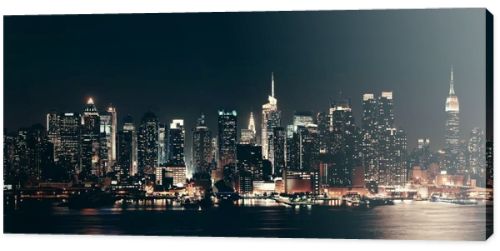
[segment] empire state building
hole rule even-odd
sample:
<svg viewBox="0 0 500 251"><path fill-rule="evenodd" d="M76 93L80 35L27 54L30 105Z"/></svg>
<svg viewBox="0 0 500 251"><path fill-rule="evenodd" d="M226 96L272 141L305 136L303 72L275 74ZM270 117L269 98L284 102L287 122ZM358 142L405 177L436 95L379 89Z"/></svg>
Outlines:
<svg viewBox="0 0 500 251"><path fill-rule="evenodd" d="M445 145L446 149L453 155L458 154L460 149L459 142L459 127L460 123L459 118L459 102L458 98L455 93L454 86L454 78L453 69L452 67L450 77L450 85L449 94L446 100L445 110L447 114L446 124Z"/></svg>

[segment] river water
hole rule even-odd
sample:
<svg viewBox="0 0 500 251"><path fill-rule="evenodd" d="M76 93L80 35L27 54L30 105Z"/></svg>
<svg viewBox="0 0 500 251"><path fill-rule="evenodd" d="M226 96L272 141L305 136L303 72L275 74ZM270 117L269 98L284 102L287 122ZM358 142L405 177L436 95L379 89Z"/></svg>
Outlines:
<svg viewBox="0 0 500 251"><path fill-rule="evenodd" d="M4 232L9 233L76 234L137 235L198 236L270 237L338 238L371 239L430 239L453 240L484 240L493 227L492 219L493 207L482 202L477 205L460 205L422 201L399 201L390 206L381 206L365 210L335 207L309 207L294 208L268 200L248 200L235 207L216 207L204 210L188 209L173 205L163 199L152 202L143 202L124 204L116 203L113 207L97 209L72 209L56 206L54 202L34 207L27 206L4 211Z"/></svg>

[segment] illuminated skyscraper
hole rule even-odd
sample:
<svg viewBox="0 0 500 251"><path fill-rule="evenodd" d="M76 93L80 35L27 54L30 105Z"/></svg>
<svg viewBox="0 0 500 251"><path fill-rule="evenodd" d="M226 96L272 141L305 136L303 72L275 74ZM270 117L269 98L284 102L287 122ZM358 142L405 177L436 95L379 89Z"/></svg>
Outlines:
<svg viewBox="0 0 500 251"><path fill-rule="evenodd" d="M60 114L54 111L52 111L46 115L46 121L47 135L48 139L52 144L54 149L53 150L54 154L53 158L57 163L58 159L56 153L58 152L61 144L60 130L59 126L60 120Z"/></svg>
<svg viewBox="0 0 500 251"><path fill-rule="evenodd" d="M417 149L422 149L420 150L428 149L430 145L430 139L428 138L421 138L417 140Z"/></svg>
<svg viewBox="0 0 500 251"><path fill-rule="evenodd" d="M472 178L475 178L478 184L477 185L484 187L486 178L486 143L485 138L484 131L477 127L472 129L468 142L468 155L467 153L468 159L468 172Z"/></svg>
<svg viewBox="0 0 500 251"><path fill-rule="evenodd" d="M27 130L26 144L27 164L27 171L28 176L34 178L39 181L43 178L42 175L46 173L52 167L53 159L53 149L52 144L48 141L46 129L40 124L35 124Z"/></svg>
<svg viewBox="0 0 500 251"><path fill-rule="evenodd" d="M454 73L452 67L450 75L450 85L449 94L446 100L445 109L447 116L446 122L445 124L446 128L445 137L445 156L444 167L447 172L451 174L466 174L466 165L465 152L466 150L460 142L460 135L459 102L458 98L455 93L454 86Z"/></svg>
<svg viewBox="0 0 500 251"><path fill-rule="evenodd" d="M459 121L459 102L458 98L455 93L454 86L454 80L453 67L450 74L450 84L449 95L446 100L445 110L447 114L446 127L445 143L445 147L453 154L458 154L459 150L459 131L460 133L459 126L460 126Z"/></svg>
<svg viewBox="0 0 500 251"><path fill-rule="evenodd" d="M379 140L379 165L378 184L383 185L397 185L401 186L405 184L407 172L406 165L406 160L407 140L405 132L401 129L393 128L386 128L386 131L381 136Z"/></svg>
<svg viewBox="0 0 500 251"><path fill-rule="evenodd" d="M286 137L286 132L285 128L281 127L276 127L273 129L272 142L273 140L274 158L273 157L274 162L272 168L272 172L273 176L277 177L281 177L285 168L285 159Z"/></svg>
<svg viewBox="0 0 500 251"><path fill-rule="evenodd" d="M81 145L80 137L81 133L80 129L81 125L81 118L80 114L70 113L64 113L59 115L59 127L60 143L60 147L55 148L55 155L59 165L63 167L68 174L71 175L78 173L80 170L80 143Z"/></svg>
<svg viewBox="0 0 500 251"><path fill-rule="evenodd" d="M293 125L288 125L286 129L286 153L285 151L286 169L288 170L295 171L300 170L300 139L299 135Z"/></svg>
<svg viewBox="0 0 500 251"><path fill-rule="evenodd" d="M174 119L170 124L168 132L168 144L167 148L168 156L168 160L169 166L180 166L185 165L184 152L185 141L185 137L184 120L180 119Z"/></svg>
<svg viewBox="0 0 500 251"><path fill-rule="evenodd" d="M363 101L362 132L362 151L363 165L365 168L365 182L378 182L378 171L377 148L379 135L378 130L378 103L374 96L375 95L371 93L367 93L363 95Z"/></svg>
<svg viewBox="0 0 500 251"><path fill-rule="evenodd" d="M106 112L100 114L100 134L99 141L100 139L99 150L99 161L100 169L105 173L112 171L111 168L112 167L111 162L111 114Z"/></svg>
<svg viewBox="0 0 500 251"><path fill-rule="evenodd" d="M159 123L158 130L158 163L160 166L166 164L168 159L167 154L167 129L165 124L161 123Z"/></svg>
<svg viewBox="0 0 500 251"><path fill-rule="evenodd" d="M137 140L138 146L138 171L140 175L147 174L154 174L155 167L159 166L158 165L158 122L157 118L155 114L151 112L148 112L144 114L139 127Z"/></svg>
<svg viewBox="0 0 500 251"><path fill-rule="evenodd" d="M361 144L362 162L365 168L365 179L367 183L382 185L402 185L406 182L407 176L406 160L407 158L407 140L405 132L401 129L397 129L394 124L394 112L393 91L383 91L377 100L372 93L363 94L363 113L361 138L360 140Z"/></svg>
<svg viewBox="0 0 500 251"><path fill-rule="evenodd" d="M329 109L330 127L330 141L327 145L327 152L329 156L331 156L333 164L329 171L329 182L331 186L351 186L352 184L353 171L357 166L361 166L359 154L360 150L360 133L359 129L355 124L354 117L352 111L351 103L349 99L335 100Z"/></svg>
<svg viewBox="0 0 500 251"><path fill-rule="evenodd" d="M117 133L117 126L116 109L110 105L107 110L100 114L100 151L100 161L101 170L105 171L106 173L112 171L112 168L116 160L116 150L117 146L116 141Z"/></svg>
<svg viewBox="0 0 500 251"><path fill-rule="evenodd" d="M84 179L91 176L100 176L104 174L104 170L101 170L99 161L100 131L100 117L96 107L92 98L88 98L83 114L82 119L81 149L80 147L81 153L80 157L81 169L81 173Z"/></svg>
<svg viewBox="0 0 500 251"><path fill-rule="evenodd" d="M394 124L394 111L393 92L391 91L383 91L378 99L378 112L377 117L378 119L377 124L378 128L380 131L384 131L388 128L392 128Z"/></svg>
<svg viewBox="0 0 500 251"><path fill-rule="evenodd" d="M237 134L237 112L233 110L234 111L228 111L220 110L218 114L218 157L217 170L213 176L215 178L219 180L223 178L223 171L226 166L234 167L236 163L236 156Z"/></svg>
<svg viewBox="0 0 500 251"><path fill-rule="evenodd" d="M281 111L278 110L277 101L275 97L274 84L274 76L272 73L271 86L271 94L268 98L268 102L262 106L262 116L261 139L262 151L264 159L269 159L273 164L273 149L272 140L273 128L281 126Z"/></svg>
<svg viewBox="0 0 500 251"><path fill-rule="evenodd" d="M212 159L212 137L210 131L206 125L205 120L205 116L202 114L200 118L198 118L196 127L194 128L193 133L192 157L193 163L194 173L202 173L206 174L210 173L210 166Z"/></svg>
<svg viewBox="0 0 500 251"><path fill-rule="evenodd" d="M246 128L241 129L240 142L242 144L256 144L256 131L254 118L253 113L251 111L248 126L248 128L244 129Z"/></svg>
<svg viewBox="0 0 500 251"><path fill-rule="evenodd" d="M307 126L311 124L314 124L314 120L312 112L308 111L303 111L301 112L295 112L293 118L293 124L295 131L298 126Z"/></svg>
<svg viewBox="0 0 500 251"><path fill-rule="evenodd" d="M109 157L111 165L112 163L113 165L117 158L117 133L118 129L117 120L117 115L116 108L110 105L107 110L107 112L110 116L111 117L110 124L110 130L109 135L110 133L110 139L108 142L110 146Z"/></svg>

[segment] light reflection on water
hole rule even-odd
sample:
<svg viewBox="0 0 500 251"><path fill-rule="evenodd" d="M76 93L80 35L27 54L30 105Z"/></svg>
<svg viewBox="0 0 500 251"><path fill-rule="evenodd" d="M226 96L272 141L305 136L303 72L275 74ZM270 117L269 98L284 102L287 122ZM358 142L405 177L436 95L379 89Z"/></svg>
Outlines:
<svg viewBox="0 0 500 251"><path fill-rule="evenodd" d="M486 216L492 214L492 207L488 207L483 203L476 205L460 205L422 201L396 201L394 206L382 206L366 210L335 207L289 207L271 200L253 199L240 200L236 207L215 207L207 209L184 209L178 202L166 200L142 201L120 201L110 208L76 210L54 206L42 212L35 210L20 210L4 213L5 232L22 233L119 234L144 235L176 235L294 237L340 238L427 239L478 240L485 239L487 227L492 228L492 222L485 223ZM334 200L327 203L336 205Z"/></svg>

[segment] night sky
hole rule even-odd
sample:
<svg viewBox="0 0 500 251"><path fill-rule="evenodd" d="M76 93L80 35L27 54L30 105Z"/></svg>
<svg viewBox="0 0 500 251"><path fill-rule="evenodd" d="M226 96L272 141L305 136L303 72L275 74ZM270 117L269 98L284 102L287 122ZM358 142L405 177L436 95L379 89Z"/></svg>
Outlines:
<svg viewBox="0 0 500 251"><path fill-rule="evenodd" d="M337 99L341 91L344 98L351 98L357 124L361 121L362 94L369 91L378 94L383 90L394 90L396 125L408 131L409 147L414 147L417 137L430 137L433 149L442 148L446 114L444 106L449 87L450 66L455 68L455 89L460 101L462 135L466 137L474 126L485 127L485 10L434 10L234 13L101 15L35 16L10 16L4 18L4 127L11 130L37 123L44 123L45 114L53 109L62 112L81 112L87 97L92 96L101 111L110 103L116 106L120 123L128 113L138 122L145 111L151 110L157 114L161 122L168 123L173 118L184 118L189 134L200 112L206 113L211 130L215 134L217 110L221 108L238 110L240 127L246 127L250 111L255 112L259 131L261 107L270 92L271 71L274 71L278 104L284 115L283 124L289 124L294 111L312 110L316 112L326 110L330 99ZM188 133L187 143L191 140Z"/></svg>

